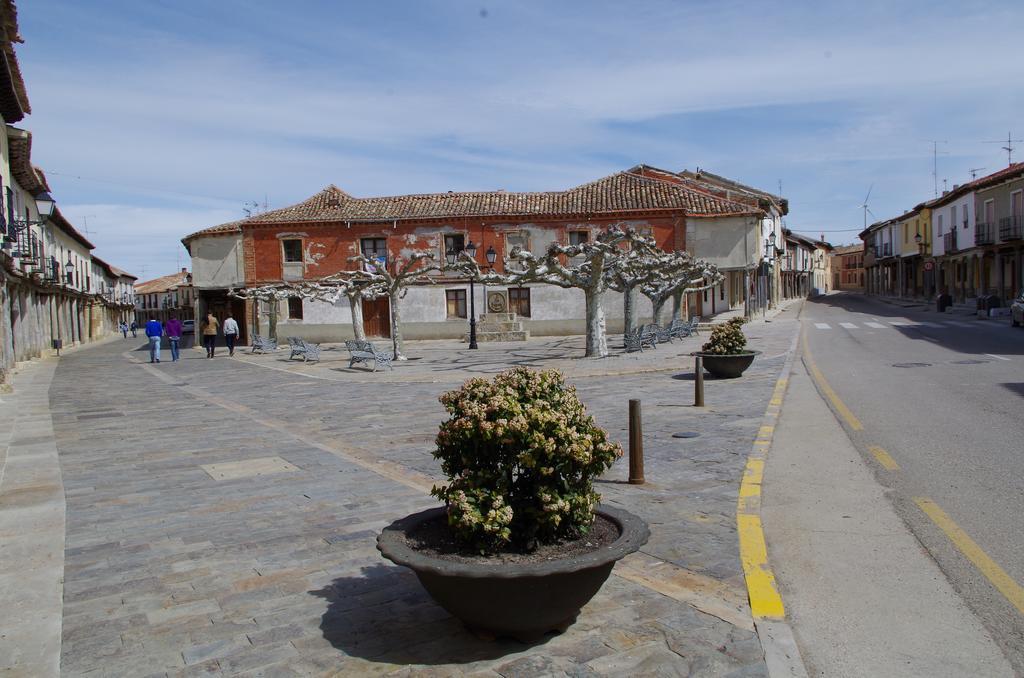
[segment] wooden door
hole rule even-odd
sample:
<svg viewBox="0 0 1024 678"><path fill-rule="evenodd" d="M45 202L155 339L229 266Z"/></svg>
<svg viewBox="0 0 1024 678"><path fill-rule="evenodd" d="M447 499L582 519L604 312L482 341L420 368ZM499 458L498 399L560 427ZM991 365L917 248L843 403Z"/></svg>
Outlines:
<svg viewBox="0 0 1024 678"><path fill-rule="evenodd" d="M390 315L389 300L386 296L371 300L363 300L363 321L365 334L369 337L375 337L390 338Z"/></svg>

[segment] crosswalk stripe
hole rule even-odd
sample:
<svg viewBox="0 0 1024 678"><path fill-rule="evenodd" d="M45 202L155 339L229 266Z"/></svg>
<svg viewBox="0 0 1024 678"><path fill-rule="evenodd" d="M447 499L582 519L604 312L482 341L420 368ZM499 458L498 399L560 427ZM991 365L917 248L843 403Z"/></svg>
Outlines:
<svg viewBox="0 0 1024 678"><path fill-rule="evenodd" d="M905 321L888 321L890 325L895 326L912 326L913 324L909 322Z"/></svg>
<svg viewBox="0 0 1024 678"><path fill-rule="evenodd" d="M831 329L830 325L827 323L815 323L816 328L821 329Z"/></svg>
<svg viewBox="0 0 1024 678"><path fill-rule="evenodd" d="M865 325L871 328L878 329L884 329L887 327L886 326L880 323L876 322L865 322Z"/></svg>
<svg viewBox="0 0 1024 678"><path fill-rule="evenodd" d="M848 329L857 329L857 325L853 323L846 322L843 322L839 323L841 327Z"/></svg>

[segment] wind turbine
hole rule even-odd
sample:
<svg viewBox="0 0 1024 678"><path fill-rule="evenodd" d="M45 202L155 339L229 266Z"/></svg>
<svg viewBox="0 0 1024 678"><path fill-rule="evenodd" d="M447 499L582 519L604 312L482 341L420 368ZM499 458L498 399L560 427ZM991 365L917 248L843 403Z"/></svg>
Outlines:
<svg viewBox="0 0 1024 678"><path fill-rule="evenodd" d="M867 227L867 217L869 213L874 218L875 215L871 212L868 206L868 202L870 197L871 192L873 188L873 183L872 183L861 206L859 206L863 209L864 215L864 231Z"/></svg>

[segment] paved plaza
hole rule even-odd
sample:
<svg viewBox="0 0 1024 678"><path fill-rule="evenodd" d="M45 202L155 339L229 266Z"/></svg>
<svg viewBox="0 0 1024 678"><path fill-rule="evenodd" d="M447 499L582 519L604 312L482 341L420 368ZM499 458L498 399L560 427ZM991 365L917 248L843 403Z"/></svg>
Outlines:
<svg viewBox="0 0 1024 678"><path fill-rule="evenodd" d="M65 675L469 675L473 676L766 675L763 652L751 620L737 547L736 499L744 464L798 327L795 305L771 322L746 325L751 347L764 351L741 380L706 380L706 408L693 408L692 357L705 335L635 354L583 360L583 337L542 338L516 344L482 344L479 352L453 341L407 342L408 361L396 362L394 371L372 373L365 365L349 369L346 351L327 345L319 365L287 360L288 351L253 356L246 349L208 361L200 350L184 351L181 362L150 365L140 342L129 339L76 351L59 360L49 388L53 432L66 504L60 662ZM569 631L533 645L477 639L431 600L411 572L385 561L374 548L378 530L401 516L438 504L427 492L442 477L430 451L444 413L437 396L467 379L521 364L562 369L596 420L626 446L627 400L642 399L647 485L627 485L628 460L619 460L598 486L606 503L626 508L650 522L652 538L642 551L625 559ZM685 430L700 437L673 438Z"/></svg>

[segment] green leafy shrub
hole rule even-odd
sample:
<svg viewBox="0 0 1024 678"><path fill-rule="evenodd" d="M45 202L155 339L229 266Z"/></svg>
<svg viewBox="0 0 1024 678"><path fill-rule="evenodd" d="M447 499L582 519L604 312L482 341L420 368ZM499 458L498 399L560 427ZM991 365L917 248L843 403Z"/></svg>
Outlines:
<svg viewBox="0 0 1024 678"><path fill-rule="evenodd" d="M519 366L489 379L472 379L459 388L439 397L451 417L440 426L434 456L440 460L449 484L433 487L432 494L447 503L449 525L459 542L485 555L509 548L531 550L539 544L587 533L600 497L593 489L592 480L607 469L623 452L586 412L573 387L566 385L563 376L555 370L536 371Z"/></svg>
<svg viewBox="0 0 1024 678"><path fill-rule="evenodd" d="M734 318L722 324L713 327L710 338L702 347L702 352L719 355L731 355L745 352L747 340L741 328L746 319L740 318Z"/></svg>

